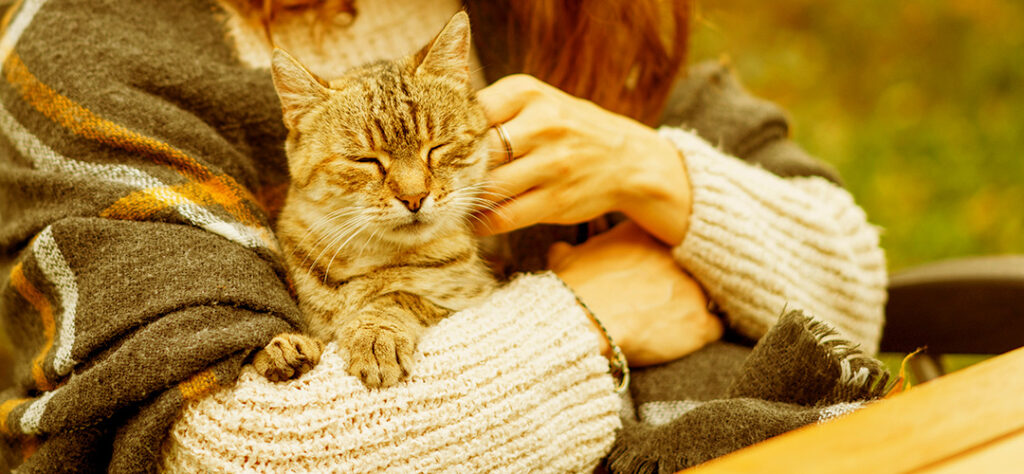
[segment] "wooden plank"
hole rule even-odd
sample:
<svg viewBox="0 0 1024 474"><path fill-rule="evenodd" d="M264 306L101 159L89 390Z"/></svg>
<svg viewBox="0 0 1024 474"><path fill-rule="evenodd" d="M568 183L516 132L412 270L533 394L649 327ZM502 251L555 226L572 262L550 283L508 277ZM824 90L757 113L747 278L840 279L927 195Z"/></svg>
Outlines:
<svg viewBox="0 0 1024 474"><path fill-rule="evenodd" d="M909 391L828 423L806 427L685 471L689 474L734 473L740 472L837 473L849 472L879 474L904 472L935 465L971 449L1024 429L1024 347L919 386Z"/></svg>
<svg viewBox="0 0 1024 474"><path fill-rule="evenodd" d="M955 474L1000 473L1019 472L1024 471L1024 431L1021 431L1005 439L1000 439L981 448L973 450L934 466L923 469L921 473L936 474Z"/></svg>

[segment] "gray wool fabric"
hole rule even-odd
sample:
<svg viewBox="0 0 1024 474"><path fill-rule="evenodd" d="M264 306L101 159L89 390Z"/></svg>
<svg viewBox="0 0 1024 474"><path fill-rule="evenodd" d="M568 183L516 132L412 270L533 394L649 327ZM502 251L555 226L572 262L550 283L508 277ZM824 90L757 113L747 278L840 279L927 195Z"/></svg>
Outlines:
<svg viewBox="0 0 1024 474"><path fill-rule="evenodd" d="M725 342L712 343L704 349L668 364L634 371L629 400L631 407L623 416L623 426L605 463L609 473L669 473L690 467L802 426L831 418L832 407L848 404L858 405L882 397L890 376L878 360L863 356L846 342L836 338L833 330L798 311L792 311L782 316L778 322L752 349Z"/></svg>
<svg viewBox="0 0 1024 474"><path fill-rule="evenodd" d="M269 72L244 67L224 38L223 13L213 0L27 0L18 4L5 37L15 46L4 58L0 89L0 325L15 345L12 387L0 393L0 471L16 467L26 472L147 472L153 470L159 446L184 402L233 383L245 359L279 332L301 329L300 317L270 228L288 178L282 145L286 133ZM721 398L732 379L724 367L750 350L715 344L678 363L684 372L653 368L637 372L633 391L637 402L687 400L666 392L666 387L698 385L717 391L692 395L703 405L655 429L639 421L623 431L613 467L672 451L674 441L716 416L772 426L743 435L751 441L807 421L789 416L783 424L771 421L804 405L769 400L773 378L736 387L746 398ZM748 97L720 65L697 66L670 103L665 123L695 129L730 152L782 175L807 174L834 176L785 139L785 124L775 107ZM523 269L536 269L551 242L586 238L578 227L542 226L516 235ZM685 459L700 459L734 449L738 443L723 441ZM832 399L851 398L833 386ZM749 398L755 406L727 408ZM720 76L702 74L706 66ZM474 31L494 31L485 24Z"/></svg>

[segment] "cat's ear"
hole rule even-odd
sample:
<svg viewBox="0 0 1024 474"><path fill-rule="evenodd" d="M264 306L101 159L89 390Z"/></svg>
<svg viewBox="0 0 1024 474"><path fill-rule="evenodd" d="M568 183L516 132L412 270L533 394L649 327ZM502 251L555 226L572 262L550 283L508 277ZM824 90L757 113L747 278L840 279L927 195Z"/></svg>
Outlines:
<svg viewBox="0 0 1024 474"><path fill-rule="evenodd" d="M272 76L274 84L281 102L285 125L290 129L294 128L305 114L328 98L328 87L326 83L310 72L289 54L280 49L275 49L272 58Z"/></svg>
<svg viewBox="0 0 1024 474"><path fill-rule="evenodd" d="M453 16L434 40L414 56L415 71L416 75L427 74L452 78L464 83L468 86L470 81L469 68L469 59L471 44L469 18L465 11L460 11Z"/></svg>

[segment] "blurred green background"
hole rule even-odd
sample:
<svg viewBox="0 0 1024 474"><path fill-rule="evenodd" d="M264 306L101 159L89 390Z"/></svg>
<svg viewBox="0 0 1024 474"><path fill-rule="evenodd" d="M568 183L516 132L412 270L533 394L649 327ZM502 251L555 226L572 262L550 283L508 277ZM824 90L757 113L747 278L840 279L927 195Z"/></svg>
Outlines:
<svg viewBox="0 0 1024 474"><path fill-rule="evenodd" d="M745 85L757 95L778 103L791 114L794 138L813 155L837 165L847 185L874 224L880 225L891 271L944 258L979 254L1024 253L1024 2L1017 0L852 0L840 1L794 0L775 2L751 0L699 0L692 38L692 61L727 55Z"/></svg>
<svg viewBox="0 0 1024 474"><path fill-rule="evenodd" d="M1017 0L849 0L843 1L791 0L777 3L753 0L698 1L691 46L692 61L727 57L751 92L780 104L790 114L793 138L814 155L837 166L848 188L874 224L880 226L890 271L947 258L983 254L1024 253L1024 2ZM941 362L949 372L985 359L978 356L946 355ZM882 354L881 358L895 373L903 354Z"/></svg>

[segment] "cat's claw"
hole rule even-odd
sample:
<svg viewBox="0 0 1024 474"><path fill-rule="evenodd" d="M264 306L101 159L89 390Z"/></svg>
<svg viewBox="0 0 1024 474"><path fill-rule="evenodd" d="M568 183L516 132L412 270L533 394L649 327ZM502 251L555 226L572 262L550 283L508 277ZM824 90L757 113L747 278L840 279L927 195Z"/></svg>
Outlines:
<svg viewBox="0 0 1024 474"><path fill-rule="evenodd" d="M278 382L296 378L311 370L319 361L324 348L323 342L301 334L285 333L277 336L264 348L257 353L252 364L258 373L271 381Z"/></svg>
<svg viewBox="0 0 1024 474"><path fill-rule="evenodd" d="M409 374L409 367L415 347L414 341L410 338L385 329L377 328L358 328L350 337L346 338L344 344L349 360L348 374L358 377L367 388L382 388L391 386L396 384Z"/></svg>

